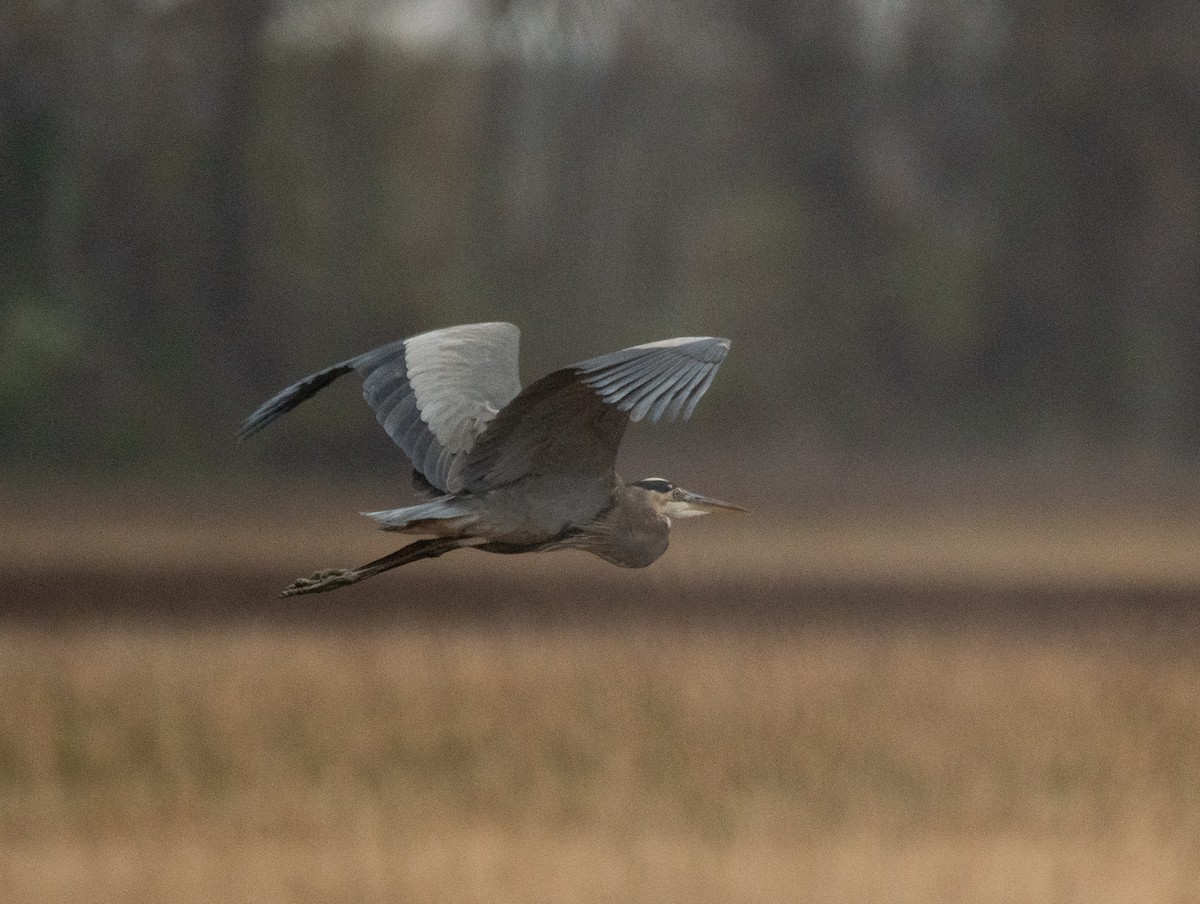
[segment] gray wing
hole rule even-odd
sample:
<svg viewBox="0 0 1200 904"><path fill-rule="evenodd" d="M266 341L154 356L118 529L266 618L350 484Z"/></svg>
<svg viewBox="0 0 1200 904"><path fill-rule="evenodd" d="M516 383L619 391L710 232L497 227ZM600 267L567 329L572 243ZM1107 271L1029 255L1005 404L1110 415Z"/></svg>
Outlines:
<svg viewBox="0 0 1200 904"><path fill-rule="evenodd" d="M729 350L730 340L710 337L687 337L646 344L590 359L552 373L524 389L485 430L468 456L462 475L465 487L476 492L501 486L528 475L598 476L613 473L621 440L629 420L689 417L700 397L704 394Z"/></svg>
<svg viewBox="0 0 1200 904"><path fill-rule="evenodd" d="M463 489L461 473L477 437L500 410L521 392L518 373L519 329L509 323L486 323L450 327L394 342L317 372L274 396L246 419L239 432L241 439L250 436L353 369L364 378L363 394L381 426L405 453L426 482L442 492L455 493Z"/></svg>

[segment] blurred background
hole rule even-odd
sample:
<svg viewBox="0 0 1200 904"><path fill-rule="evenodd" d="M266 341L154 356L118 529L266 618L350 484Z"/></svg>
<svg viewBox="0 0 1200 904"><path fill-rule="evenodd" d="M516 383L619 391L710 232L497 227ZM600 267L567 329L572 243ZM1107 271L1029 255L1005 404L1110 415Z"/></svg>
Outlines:
<svg viewBox="0 0 1200 904"><path fill-rule="evenodd" d="M0 9L0 834L0 898L27 901L1186 901L1200 896L1200 663L1196 662L1200 469L1200 13L1195 4L976 0L8 0ZM525 377L626 345L677 335L728 335L734 351L690 424L632 429L621 468L631 479L656 474L753 508L754 518L686 526L654 569L628 574L575 555L513 560L463 554L298 604L275 601L275 588L318 566L364 562L393 548L353 513L405 503L408 469L351 387L338 385L245 447L231 437L260 400L304 374L395 338L454 323L496 319L521 325Z"/></svg>
<svg viewBox="0 0 1200 904"><path fill-rule="evenodd" d="M803 479L806 461L860 457L925 462L983 455L1059 462L1136 455L1140 468L1194 466L1199 423L1200 203L1196 12L1191 3L1105 4L880 0L876 2L565 2L188 0L12 2L0 13L0 300L0 463L16 471L186 474L227 466L229 435L247 409L294 377L392 338L458 322L504 318L522 326L529 374L651 337L699 333L731 336L737 347L696 436L738 453L770 447L757 464L783 480ZM326 443L338 423L338 456L381 455L371 420L322 404L305 443ZM253 452L271 464L326 469L284 441Z"/></svg>

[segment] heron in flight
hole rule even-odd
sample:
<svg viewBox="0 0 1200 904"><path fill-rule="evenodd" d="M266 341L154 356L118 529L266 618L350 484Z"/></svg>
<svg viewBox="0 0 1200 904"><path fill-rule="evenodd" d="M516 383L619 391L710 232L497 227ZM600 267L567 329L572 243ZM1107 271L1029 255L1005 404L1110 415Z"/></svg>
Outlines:
<svg viewBox="0 0 1200 904"><path fill-rule="evenodd" d="M615 472L617 451L629 421L688 418L731 347L728 339L705 337L676 338L641 345L586 360L551 373L522 390L518 375L519 328L509 323L482 323L449 327L391 343L311 374L265 402L241 426L239 438L248 438L346 373L357 371L364 381L363 394L381 426L413 463L413 488L425 501L402 508L366 513L384 530L427 537L357 568L321 570L284 588L284 596L337 589L410 562L469 547L498 554L571 549L585 550L621 567L646 567L664 554L673 520L722 511L746 511L735 505L685 490L660 477L625 483Z"/></svg>

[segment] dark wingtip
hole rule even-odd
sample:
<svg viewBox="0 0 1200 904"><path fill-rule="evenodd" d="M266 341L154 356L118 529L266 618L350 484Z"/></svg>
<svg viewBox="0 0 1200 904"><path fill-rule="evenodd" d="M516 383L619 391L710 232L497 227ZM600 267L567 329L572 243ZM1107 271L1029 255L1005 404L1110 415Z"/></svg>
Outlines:
<svg viewBox="0 0 1200 904"><path fill-rule="evenodd" d="M342 362L311 375L283 390L260 406L243 422L236 435L239 442L243 442L258 432L279 417L293 409L339 377L352 370L354 365L350 362Z"/></svg>
<svg viewBox="0 0 1200 904"><path fill-rule="evenodd" d="M236 434L237 441L241 443L253 436L278 417L299 403L299 399L289 405L286 395L296 387L292 387L262 405L243 421Z"/></svg>

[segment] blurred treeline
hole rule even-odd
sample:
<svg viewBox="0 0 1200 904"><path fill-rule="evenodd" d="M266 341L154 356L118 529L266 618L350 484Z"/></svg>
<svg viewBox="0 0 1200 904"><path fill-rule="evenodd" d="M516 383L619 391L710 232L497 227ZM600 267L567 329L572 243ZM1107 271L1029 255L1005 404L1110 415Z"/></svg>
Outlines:
<svg viewBox="0 0 1200 904"><path fill-rule="evenodd" d="M737 344L713 401L724 428L744 438L860 451L1082 448L1189 460L1200 426L1200 8L1191 0L1132 3L1109 0L594 0L5 0L0 26L0 466L70 471L205 466L224 460L239 417L288 380L386 340L458 321L510 318L524 328L526 375L628 343L681 334L728 334ZM332 405L312 417L343 425L336 443L350 450L373 426ZM255 454L284 462L287 442Z"/></svg>

